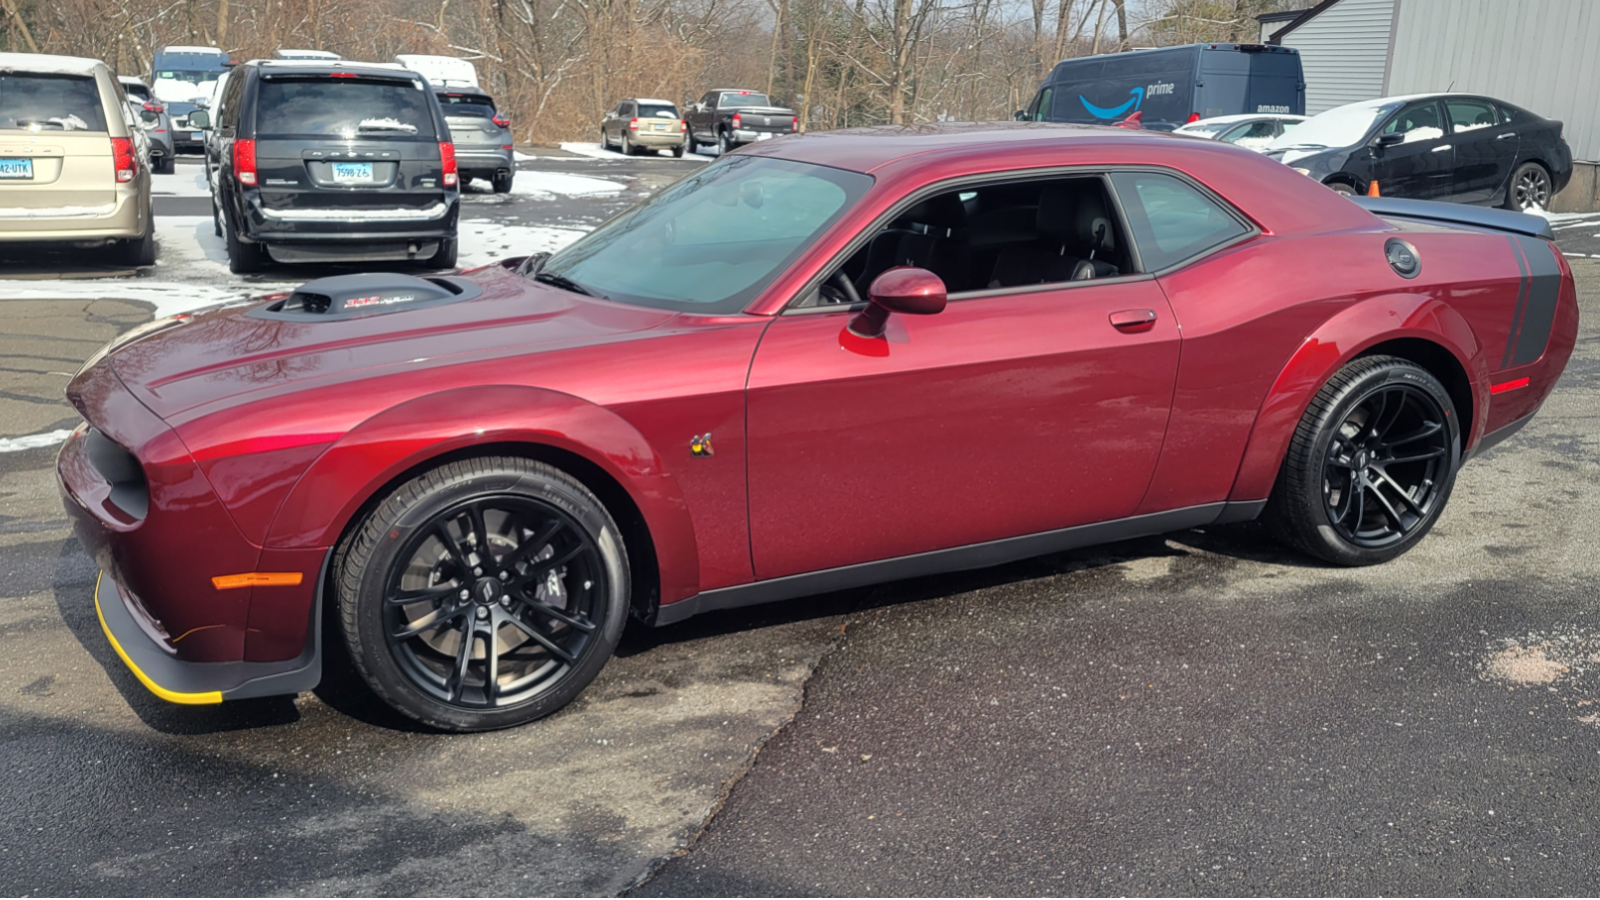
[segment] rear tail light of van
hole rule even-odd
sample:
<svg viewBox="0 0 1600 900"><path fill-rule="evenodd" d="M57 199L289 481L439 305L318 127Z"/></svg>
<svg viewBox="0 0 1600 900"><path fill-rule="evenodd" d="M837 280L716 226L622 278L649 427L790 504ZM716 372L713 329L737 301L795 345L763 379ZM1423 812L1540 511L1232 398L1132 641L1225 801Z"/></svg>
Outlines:
<svg viewBox="0 0 1600 900"><path fill-rule="evenodd" d="M240 183L252 186L257 184L256 148L254 139L236 139L233 144L233 154L234 172Z"/></svg>
<svg viewBox="0 0 1600 900"><path fill-rule="evenodd" d="M133 181L137 173L137 162L132 138L111 137L111 140L117 183L128 183Z"/></svg>
<svg viewBox="0 0 1600 900"><path fill-rule="evenodd" d="M440 142L439 146L443 173L442 178L444 187L453 187L458 185L458 171L455 150L452 142Z"/></svg>

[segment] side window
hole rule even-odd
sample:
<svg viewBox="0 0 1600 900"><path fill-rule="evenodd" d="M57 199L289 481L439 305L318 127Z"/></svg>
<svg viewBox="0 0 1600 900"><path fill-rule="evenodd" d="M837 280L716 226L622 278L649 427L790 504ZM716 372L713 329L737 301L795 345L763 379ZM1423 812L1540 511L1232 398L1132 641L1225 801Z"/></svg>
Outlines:
<svg viewBox="0 0 1600 900"><path fill-rule="evenodd" d="M701 98L701 104L708 109L715 107L715 103L717 96L716 92L709 92Z"/></svg>
<svg viewBox="0 0 1600 900"><path fill-rule="evenodd" d="M232 129L237 126L239 102L246 86L247 77L229 77L226 85L222 102L222 108L219 112L216 127Z"/></svg>
<svg viewBox="0 0 1600 900"><path fill-rule="evenodd" d="M1159 271L1185 261L1247 233L1247 228L1203 193L1177 177L1152 172L1119 172L1111 176L1127 216L1146 271Z"/></svg>
<svg viewBox="0 0 1600 900"><path fill-rule="evenodd" d="M1530 120L1530 115L1525 111L1518 108L1503 104L1499 107L1502 118L1502 121L1508 124L1523 124Z"/></svg>
<svg viewBox="0 0 1600 900"><path fill-rule="evenodd" d="M1044 121L1049 114L1053 97L1053 87L1046 85L1036 96L1034 101L1025 112L1025 121Z"/></svg>
<svg viewBox="0 0 1600 900"><path fill-rule="evenodd" d="M977 291L1019 288L1117 277L1133 273L1128 242L1120 227L1104 177L1095 174L958 187L926 198L899 212L852 255L822 288L821 304L853 302L850 291L864 300L874 279L892 267L909 265L927 269L942 278L951 296Z"/></svg>
<svg viewBox="0 0 1600 900"><path fill-rule="evenodd" d="M1493 105L1486 101L1473 99L1452 99L1446 101L1446 109L1455 133L1467 132L1479 129L1492 127L1497 124L1496 114Z"/></svg>
<svg viewBox="0 0 1600 900"><path fill-rule="evenodd" d="M1431 101L1403 108L1383 127L1382 134L1404 134L1404 143L1437 139L1443 137L1445 132L1440 116L1438 104Z"/></svg>

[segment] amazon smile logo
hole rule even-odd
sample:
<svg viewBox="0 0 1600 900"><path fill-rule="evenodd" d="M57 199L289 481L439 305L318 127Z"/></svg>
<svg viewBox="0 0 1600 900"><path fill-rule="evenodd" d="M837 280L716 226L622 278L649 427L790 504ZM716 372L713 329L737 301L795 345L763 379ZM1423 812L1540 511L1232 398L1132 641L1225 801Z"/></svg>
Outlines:
<svg viewBox="0 0 1600 900"><path fill-rule="evenodd" d="M1120 105L1108 108L1095 105L1080 94L1079 101L1090 114L1102 119L1113 119L1141 109L1143 99L1147 96L1168 95L1175 93L1175 83L1158 83L1143 87L1134 87L1129 91L1130 99Z"/></svg>

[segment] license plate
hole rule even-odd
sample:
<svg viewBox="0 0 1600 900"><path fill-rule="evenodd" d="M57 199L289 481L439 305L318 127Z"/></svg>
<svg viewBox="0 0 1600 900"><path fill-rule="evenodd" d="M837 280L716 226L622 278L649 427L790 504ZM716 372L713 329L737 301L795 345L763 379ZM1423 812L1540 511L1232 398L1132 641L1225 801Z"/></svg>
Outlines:
<svg viewBox="0 0 1600 900"><path fill-rule="evenodd" d="M372 163L333 163L333 181L338 182L370 182L372 178Z"/></svg>
<svg viewBox="0 0 1600 900"><path fill-rule="evenodd" d="M34 178L33 169L33 159L0 159L0 179L30 179Z"/></svg>
<svg viewBox="0 0 1600 900"><path fill-rule="evenodd" d="M192 132L191 135L191 139L197 141L203 140L203 132Z"/></svg>

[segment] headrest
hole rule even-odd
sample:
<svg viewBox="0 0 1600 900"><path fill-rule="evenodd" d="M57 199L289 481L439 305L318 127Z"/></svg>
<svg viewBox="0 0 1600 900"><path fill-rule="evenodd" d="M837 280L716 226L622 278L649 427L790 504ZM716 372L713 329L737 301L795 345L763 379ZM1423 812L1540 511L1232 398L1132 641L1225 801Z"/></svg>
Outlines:
<svg viewBox="0 0 1600 900"><path fill-rule="evenodd" d="M1087 257L1092 251L1099 255L1115 250L1114 231L1102 184L1097 179L1079 178L1048 185L1041 192L1037 218L1037 228L1040 236L1063 246L1068 255Z"/></svg>
<svg viewBox="0 0 1600 900"><path fill-rule="evenodd" d="M966 210L956 193L942 193L923 201L898 217L897 224L901 227L913 224L928 226L939 229L952 229L965 227Z"/></svg>

